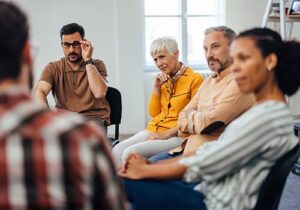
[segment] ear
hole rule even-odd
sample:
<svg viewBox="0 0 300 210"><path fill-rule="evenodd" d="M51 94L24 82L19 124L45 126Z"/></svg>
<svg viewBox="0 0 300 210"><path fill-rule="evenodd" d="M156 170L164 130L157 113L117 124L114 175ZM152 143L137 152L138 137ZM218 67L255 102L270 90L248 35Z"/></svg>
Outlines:
<svg viewBox="0 0 300 210"><path fill-rule="evenodd" d="M179 51L178 49L175 53L174 51L174 54L178 60L179 56Z"/></svg>
<svg viewBox="0 0 300 210"><path fill-rule="evenodd" d="M32 60L31 49L29 40L28 39L25 43L22 53L22 62L25 64L29 65L31 68L32 64Z"/></svg>
<svg viewBox="0 0 300 210"><path fill-rule="evenodd" d="M274 53L272 53L266 57L266 66L268 71L272 71L277 65L278 61L277 55Z"/></svg>

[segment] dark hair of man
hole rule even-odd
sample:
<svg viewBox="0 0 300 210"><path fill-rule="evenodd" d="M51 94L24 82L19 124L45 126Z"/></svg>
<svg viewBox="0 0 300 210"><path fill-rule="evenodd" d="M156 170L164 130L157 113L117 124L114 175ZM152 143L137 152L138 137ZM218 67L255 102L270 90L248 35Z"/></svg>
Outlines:
<svg viewBox="0 0 300 210"><path fill-rule="evenodd" d="M28 38L28 25L26 16L17 6L12 3L8 2L0 1L0 80L11 79L17 79L19 76L21 68L22 56L23 50L25 43Z"/></svg>
<svg viewBox="0 0 300 210"><path fill-rule="evenodd" d="M78 32L81 36L82 40L83 38L84 40L85 34L84 28L80 25L76 23L72 23L65 25L61 28L60 33L61 40L63 35L67 35L72 34Z"/></svg>
<svg viewBox="0 0 300 210"><path fill-rule="evenodd" d="M255 44L260 51L263 57L266 57L272 53L276 54L278 61L277 66L274 68L276 80L277 80L279 88L283 91L283 93L289 96L293 95L298 89L300 85L300 43L297 41L283 41L281 37L277 32L267 28L254 28L240 33L236 38L243 38L247 37L253 40Z"/></svg>
<svg viewBox="0 0 300 210"><path fill-rule="evenodd" d="M226 26L217 26L215 27L211 27L206 29L204 33L206 35L213 32L219 32L223 33L223 35L228 41L228 45L230 45L236 36L236 33L230 28Z"/></svg>

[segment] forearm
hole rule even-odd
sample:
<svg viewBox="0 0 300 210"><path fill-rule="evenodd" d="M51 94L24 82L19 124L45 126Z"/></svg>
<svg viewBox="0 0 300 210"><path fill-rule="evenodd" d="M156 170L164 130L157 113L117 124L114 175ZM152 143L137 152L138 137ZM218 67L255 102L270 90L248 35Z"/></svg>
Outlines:
<svg viewBox="0 0 300 210"><path fill-rule="evenodd" d="M40 103L44 106L48 108L49 108L49 106L48 102L47 97L44 93L39 90L35 90L34 93L34 98Z"/></svg>
<svg viewBox="0 0 300 210"><path fill-rule="evenodd" d="M166 132L166 137L169 138L176 136L177 136L178 130L177 126L175 127L170 129L164 132Z"/></svg>
<svg viewBox="0 0 300 210"><path fill-rule="evenodd" d="M105 80L100 74L97 70L95 66L92 64L88 64L87 66L86 64L86 69L88 81L90 88L93 94L96 98L104 98L106 94L107 89L107 85Z"/></svg>
<svg viewBox="0 0 300 210"><path fill-rule="evenodd" d="M145 165L145 167L143 171L144 175L142 176L147 179L178 179L182 178L187 169L187 167L179 163L177 158L176 158L164 161L157 162L159 163L149 164Z"/></svg>

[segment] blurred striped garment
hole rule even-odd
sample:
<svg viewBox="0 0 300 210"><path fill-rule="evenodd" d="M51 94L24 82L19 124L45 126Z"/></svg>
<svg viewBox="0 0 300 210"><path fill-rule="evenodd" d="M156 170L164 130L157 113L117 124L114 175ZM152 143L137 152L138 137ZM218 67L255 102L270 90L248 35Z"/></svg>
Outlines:
<svg viewBox="0 0 300 210"><path fill-rule="evenodd" d="M43 108L31 99L29 95L19 89L11 89L0 93L0 209L73 209L91 209L116 210L127 209L125 201L111 156L111 148L106 144L106 140L99 128L94 123L84 123L84 119L79 115L68 112L52 112Z"/></svg>

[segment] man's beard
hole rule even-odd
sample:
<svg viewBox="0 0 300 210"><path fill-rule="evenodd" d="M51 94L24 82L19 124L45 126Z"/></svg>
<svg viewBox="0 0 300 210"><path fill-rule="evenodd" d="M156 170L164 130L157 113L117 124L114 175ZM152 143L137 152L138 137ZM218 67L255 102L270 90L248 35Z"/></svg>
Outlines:
<svg viewBox="0 0 300 210"><path fill-rule="evenodd" d="M209 67L212 71L220 73L221 72L227 68L232 63L231 59L228 59L223 62L221 60L213 58L209 58L211 59L208 59L208 65ZM210 61L214 61L215 63L213 64L215 65L210 65L210 63L209 65ZM218 65L215 64L216 63L218 63Z"/></svg>
<svg viewBox="0 0 300 210"><path fill-rule="evenodd" d="M82 56L74 52L70 53L67 55L67 60L72 63L77 63L81 61L82 60ZM77 58L75 60L70 57L73 56L77 56Z"/></svg>

